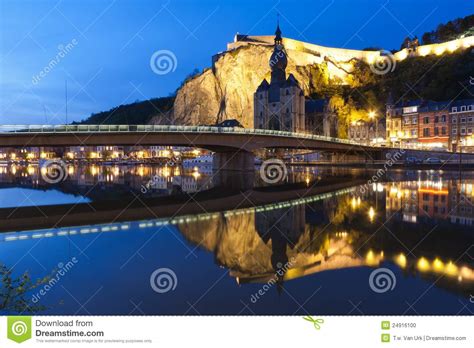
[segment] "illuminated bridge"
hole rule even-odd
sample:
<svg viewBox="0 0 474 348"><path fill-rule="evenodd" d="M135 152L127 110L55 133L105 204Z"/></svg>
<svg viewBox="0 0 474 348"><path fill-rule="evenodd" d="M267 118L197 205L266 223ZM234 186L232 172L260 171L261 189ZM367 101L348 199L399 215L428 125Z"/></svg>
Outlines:
<svg viewBox="0 0 474 348"><path fill-rule="evenodd" d="M156 125L44 125L40 126L32 125L2 125L0 129L0 147L69 146L148 146L153 145L194 147L207 149L216 153L214 166L218 168L233 169L253 169L254 165L252 151L265 148L274 149L278 148L322 151L331 154L332 158L342 162L348 156L358 156L362 159L381 160L388 158L387 153L398 151L400 149L363 145L349 140L318 135L262 129L251 129L232 127ZM426 155L427 151L413 150L421 152Z"/></svg>

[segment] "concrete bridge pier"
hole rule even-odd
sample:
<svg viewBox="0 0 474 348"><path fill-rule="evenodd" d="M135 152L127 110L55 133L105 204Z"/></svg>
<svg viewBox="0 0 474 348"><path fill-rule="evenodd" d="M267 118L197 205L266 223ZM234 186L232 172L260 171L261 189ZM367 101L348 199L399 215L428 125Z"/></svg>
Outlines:
<svg viewBox="0 0 474 348"><path fill-rule="evenodd" d="M213 171L215 172L220 170L235 171L255 171L255 166L254 161L255 157L253 153L246 151L240 150L235 151L217 152L213 154Z"/></svg>

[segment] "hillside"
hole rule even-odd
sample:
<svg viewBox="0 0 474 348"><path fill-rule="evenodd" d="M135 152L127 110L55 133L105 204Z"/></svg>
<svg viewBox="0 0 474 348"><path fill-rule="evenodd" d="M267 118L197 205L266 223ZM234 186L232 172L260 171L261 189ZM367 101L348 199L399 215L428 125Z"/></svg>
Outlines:
<svg viewBox="0 0 474 348"><path fill-rule="evenodd" d="M174 102L174 97L162 97L133 103L116 107L109 110L93 114L85 120L78 124L147 124L153 118L156 123L168 124L172 121L169 114Z"/></svg>

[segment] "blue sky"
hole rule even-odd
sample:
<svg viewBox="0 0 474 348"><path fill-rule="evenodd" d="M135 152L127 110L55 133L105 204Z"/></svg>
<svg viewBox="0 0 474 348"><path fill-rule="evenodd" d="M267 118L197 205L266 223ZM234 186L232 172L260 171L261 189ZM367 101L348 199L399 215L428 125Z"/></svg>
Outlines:
<svg viewBox="0 0 474 348"><path fill-rule="evenodd" d="M426 31L432 30L440 23L474 13L474 2L465 0L352 0L271 1L157 0L153 1L137 0L0 0L0 124L57 124L65 122L65 80L68 84L68 121L80 120L95 112L107 110L115 106L149 98L169 95L192 70L210 66L212 54L225 50L226 43L232 40L236 32L252 34L274 34L277 11L281 13L281 26L284 36L328 46L360 49L371 45L388 49L398 48L404 37L410 34L420 36ZM177 58L176 70L164 75L155 74L150 66L150 58L157 50L170 50ZM44 70L53 59L57 63L48 71ZM67 54L59 55L69 43ZM43 70L43 77L35 79Z"/></svg>

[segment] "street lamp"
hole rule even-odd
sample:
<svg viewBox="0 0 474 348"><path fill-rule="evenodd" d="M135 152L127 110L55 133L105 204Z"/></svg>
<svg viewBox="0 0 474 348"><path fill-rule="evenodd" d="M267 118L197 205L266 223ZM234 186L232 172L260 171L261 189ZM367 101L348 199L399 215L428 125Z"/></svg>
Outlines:
<svg viewBox="0 0 474 348"><path fill-rule="evenodd" d="M375 141L377 144L378 140L378 120L376 112L372 110L373 111L369 111L369 117L371 120L375 120L376 124L376 128Z"/></svg>

